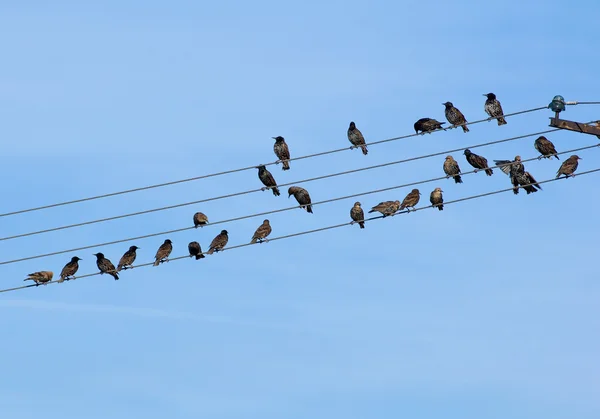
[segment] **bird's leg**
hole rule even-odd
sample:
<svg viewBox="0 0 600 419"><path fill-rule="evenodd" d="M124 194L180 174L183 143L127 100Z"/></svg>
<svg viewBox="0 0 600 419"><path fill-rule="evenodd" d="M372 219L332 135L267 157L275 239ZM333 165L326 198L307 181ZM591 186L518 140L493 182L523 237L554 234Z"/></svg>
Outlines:
<svg viewBox="0 0 600 419"><path fill-rule="evenodd" d="M539 161L540 159L541 161L542 157L546 157L542 155L541 154L538 158Z"/></svg>
<svg viewBox="0 0 600 419"><path fill-rule="evenodd" d="M350 147L350 150L352 150L358 147L359 146L354 146L354 145Z"/></svg>
<svg viewBox="0 0 600 419"><path fill-rule="evenodd" d="M474 173L476 173L480 170L476 168L475 168L474 171Z"/></svg>
<svg viewBox="0 0 600 419"><path fill-rule="evenodd" d="M449 179L450 176L448 175L447 174L446 179Z"/></svg>
<svg viewBox="0 0 600 419"><path fill-rule="evenodd" d="M262 186L261 191L264 191L268 188L264 187L263 187Z"/></svg>
<svg viewBox="0 0 600 419"><path fill-rule="evenodd" d="M278 165L283 161L279 160L278 160L274 163L277 165Z"/></svg>
<svg viewBox="0 0 600 419"><path fill-rule="evenodd" d="M351 221L350 225L356 224L355 223L354 219L353 221Z"/></svg>

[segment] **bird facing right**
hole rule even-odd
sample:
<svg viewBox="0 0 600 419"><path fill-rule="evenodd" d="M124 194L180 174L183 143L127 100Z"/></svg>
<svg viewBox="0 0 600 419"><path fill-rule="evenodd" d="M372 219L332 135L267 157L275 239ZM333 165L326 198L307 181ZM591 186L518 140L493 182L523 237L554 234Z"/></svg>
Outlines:
<svg viewBox="0 0 600 419"><path fill-rule="evenodd" d="M196 212L193 217L194 227L196 228L199 226L203 226L207 224L208 224L208 219L206 215L204 213L200 212Z"/></svg>
<svg viewBox="0 0 600 419"><path fill-rule="evenodd" d="M410 209L411 207L414 212L415 210L415 206L419 202L420 198L420 194L419 190L415 188L412 191L408 193L402 202L400 206L399 210L407 209L410 213Z"/></svg>
<svg viewBox="0 0 600 419"><path fill-rule="evenodd" d="M269 236L272 231L270 224L268 219L265 219L262 224L258 227L253 236L250 243L253 244L257 242L257 241L261 243L264 241L268 241L267 236Z"/></svg>
<svg viewBox="0 0 600 419"><path fill-rule="evenodd" d="M28 277L23 281L32 280L35 282L36 286L43 284L45 285L52 280L53 276L53 272L51 271L40 271L29 274Z"/></svg>
<svg viewBox="0 0 600 419"><path fill-rule="evenodd" d="M282 170L289 170L290 168L289 164L290 154L288 146L283 136L278 136L271 138L275 139L274 148L274 152L277 157L283 164Z"/></svg>
<svg viewBox="0 0 600 419"><path fill-rule="evenodd" d="M467 122L462 112L453 105L452 102L446 102L442 104L445 106L445 114L446 118L453 128L458 126L462 127L464 133L469 132L469 128L466 125Z"/></svg>
<svg viewBox="0 0 600 419"><path fill-rule="evenodd" d="M460 175L461 171L459 166L455 159L450 155L446 156L443 166L443 169L447 176L448 177L453 177L455 183L463 183Z"/></svg>
<svg viewBox="0 0 600 419"><path fill-rule="evenodd" d="M487 97L484 107L485 112L491 117L487 120L491 120L493 118L497 118L498 126L508 124L503 116L504 115L502 107L500 103L497 99L495 93L482 94Z"/></svg>
<svg viewBox="0 0 600 419"><path fill-rule="evenodd" d="M137 246L130 246L128 250L124 253L119 262L117 266L117 271L125 270L129 268L133 268L133 266L132 265L136 258L137 257L136 250L139 249Z"/></svg>
<svg viewBox="0 0 600 419"><path fill-rule="evenodd" d="M556 178L558 179L561 175L565 175L565 178L568 178L569 176L573 177L575 176L574 172L575 172L578 166L578 162L581 158L577 155L573 155L563 162L558 171Z"/></svg>
<svg viewBox="0 0 600 419"><path fill-rule="evenodd" d="M155 261L152 266L157 266L161 263L169 261L168 257L171 253L173 248L172 243L170 239L166 239L163 243L164 244L160 245L156 253L155 257Z"/></svg>
<svg viewBox="0 0 600 419"><path fill-rule="evenodd" d="M356 127L354 122L350 122L347 134L349 140L353 146L350 148L355 148L360 147L364 155L368 154L367 146L365 144L365 140L360 130Z"/></svg>
<svg viewBox="0 0 600 419"><path fill-rule="evenodd" d="M208 251L207 254L213 254L213 252L218 252L223 250L228 241L228 233L226 230L222 230L221 233L216 236L211 243Z"/></svg>
<svg viewBox="0 0 600 419"><path fill-rule="evenodd" d="M443 192L441 188L437 187L431 192L430 197L430 201L432 205L433 209L437 207L439 211L443 211L443 197L442 192Z"/></svg>
<svg viewBox="0 0 600 419"><path fill-rule="evenodd" d="M400 206L400 202L397 200L395 201L385 201L381 202L372 208L369 212L370 213L376 212L380 212L384 217L394 215L398 210Z"/></svg>
<svg viewBox="0 0 600 419"><path fill-rule="evenodd" d="M361 207L361 203L356 201L350 212L351 219L354 220L350 223L353 224L357 222L358 222L361 229L364 229L364 212L362 208Z"/></svg>
<svg viewBox="0 0 600 419"><path fill-rule="evenodd" d="M79 268L78 261L83 260L78 257L74 256L63 268L60 274L60 278L57 282L61 283L67 280L73 279L73 277Z"/></svg>

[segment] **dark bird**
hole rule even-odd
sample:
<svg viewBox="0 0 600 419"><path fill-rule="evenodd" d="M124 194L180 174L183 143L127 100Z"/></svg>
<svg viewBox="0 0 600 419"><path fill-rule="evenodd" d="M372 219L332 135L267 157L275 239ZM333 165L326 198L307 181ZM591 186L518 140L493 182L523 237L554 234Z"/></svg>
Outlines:
<svg viewBox="0 0 600 419"><path fill-rule="evenodd" d="M222 230L221 233L216 236L211 243L208 251L207 254L213 254L213 252L218 252L223 250L223 249L226 245L228 241L228 233L226 230Z"/></svg>
<svg viewBox="0 0 600 419"><path fill-rule="evenodd" d="M443 209L443 197L442 192L443 192L441 188L437 187L431 192L430 197L430 201L432 205L433 208L437 207L441 212Z"/></svg>
<svg viewBox="0 0 600 419"><path fill-rule="evenodd" d="M503 116L504 114L500 102L496 99L496 95L493 93L484 94L487 98L484 108L486 113L491 117L487 119L490 120L493 118L497 118L498 126L503 125L507 123Z"/></svg>
<svg viewBox="0 0 600 419"><path fill-rule="evenodd" d="M354 146L350 149L360 147L364 155L368 154L367 146L365 144L365 140L360 130L356 127L354 122L350 122L349 128L347 134L349 140Z"/></svg>
<svg viewBox="0 0 600 419"><path fill-rule="evenodd" d="M414 189L410 192L409 192L402 202L400 206L399 210L404 210L402 209L407 208L409 212L411 207L414 211L415 209L415 205L419 202L420 198L420 193L418 189Z"/></svg>
<svg viewBox="0 0 600 419"><path fill-rule="evenodd" d="M379 212L385 217L395 214L398 210L400 206L400 202L398 200L394 201L387 201L381 202L372 208L368 213Z"/></svg>
<svg viewBox="0 0 600 419"><path fill-rule="evenodd" d="M543 158L550 158L550 159L554 156L558 160L560 160L557 154L554 144L545 137L541 136L535 140L534 145L535 149L541 154L538 158L539 161Z"/></svg>
<svg viewBox="0 0 600 419"><path fill-rule="evenodd" d="M564 174L566 179L570 176L575 177L574 171L575 172L578 166L578 162L581 158L577 155L573 155L563 162L558 171L556 178L560 178L559 177Z"/></svg>
<svg viewBox="0 0 600 419"><path fill-rule="evenodd" d="M125 270L129 268L133 269L132 265L135 260L137 256L135 251L140 248L136 246L130 246L129 248L123 255L119 261L117 267L117 271Z"/></svg>
<svg viewBox="0 0 600 419"><path fill-rule="evenodd" d="M495 164L506 174L510 176L510 179L513 186L513 192L516 196L519 192L519 185L523 186L527 193L528 194L535 192L542 189L529 172L525 172L525 169L521 157L516 155L514 161L506 160L494 160Z"/></svg>
<svg viewBox="0 0 600 419"><path fill-rule="evenodd" d="M519 188L515 184L522 186L528 194L535 192L542 189L535 179L529 172L526 171L516 175L515 178L516 179L513 183L513 193L517 194Z"/></svg>
<svg viewBox="0 0 600 419"><path fill-rule="evenodd" d="M280 193L275 180L272 174L268 171L264 165L257 166L258 169L258 176L260 180L266 187L261 188L264 192L267 188L271 188L274 195L279 197Z"/></svg>
<svg viewBox="0 0 600 419"><path fill-rule="evenodd" d="M63 268L60 274L60 278L57 282L61 283L67 280L73 279L74 274L78 271L79 267L78 260L83 260L76 256L75 256L71 258L71 259Z"/></svg>
<svg viewBox="0 0 600 419"><path fill-rule="evenodd" d="M288 189L288 199L292 194L300 205L301 208L305 208L308 213L313 213L311 203L311 199L308 191L300 187L293 186Z"/></svg>
<svg viewBox="0 0 600 419"><path fill-rule="evenodd" d="M452 102L446 102L442 104L445 106L445 114L446 118L453 128L457 126L461 126L464 133L469 132L469 128L466 125L467 122L462 112L453 105Z"/></svg>
<svg viewBox="0 0 600 419"><path fill-rule="evenodd" d="M53 276L53 272L51 271L38 271L40 272L35 272L28 275L28 277L23 281L32 280L33 280L37 286L41 284L46 284L52 280Z"/></svg>
<svg viewBox="0 0 600 419"><path fill-rule="evenodd" d="M437 129L443 129L442 126L446 122L440 122L434 119L430 118L421 118L414 124L414 128L417 134L421 131L425 133L433 131Z"/></svg>
<svg viewBox="0 0 600 419"><path fill-rule="evenodd" d="M460 175L461 171L459 166L455 159L449 155L445 157L445 161L443 165L443 169L447 176L447 178L452 176L456 183L463 183Z"/></svg>
<svg viewBox="0 0 600 419"><path fill-rule="evenodd" d="M158 249L155 256L155 261L153 265L153 266L157 266L161 263L165 262L169 262L168 257L171 253L173 248L172 243L170 239L166 239L164 242Z"/></svg>
<svg viewBox="0 0 600 419"><path fill-rule="evenodd" d="M188 249L190 257L194 257L195 255L196 260L203 258L205 258L205 256L202 252L200 245L197 241L193 241L188 244Z"/></svg>
<svg viewBox="0 0 600 419"><path fill-rule="evenodd" d="M290 154L288 146L285 140L282 136L271 137L276 140L274 146L274 152L277 157L283 164L282 170L289 170L290 168L289 164Z"/></svg>
<svg viewBox="0 0 600 419"><path fill-rule="evenodd" d="M114 277L115 281L119 279L119 277L115 268L111 261L105 257L103 253L94 254L97 258L96 263L98 268L102 274L106 273Z"/></svg>
<svg viewBox="0 0 600 419"><path fill-rule="evenodd" d="M252 244L257 242L257 241L261 243L264 241L268 241L269 240L265 238L268 237L272 231L270 224L268 219L265 219L262 224L258 227L253 236L250 243Z"/></svg>
<svg viewBox="0 0 600 419"><path fill-rule="evenodd" d="M493 174L493 170L488 167L487 159L472 152L467 148L464 152L466 159L471 166L475 168L475 173L480 169L484 169L487 176L491 176Z"/></svg>
<svg viewBox="0 0 600 419"><path fill-rule="evenodd" d="M196 228L199 226L203 226L207 224L208 224L208 219L206 215L204 213L200 212L196 212L193 217L194 227Z"/></svg>
<svg viewBox="0 0 600 419"><path fill-rule="evenodd" d="M361 203L359 202L355 202L350 212L351 219L354 220L350 223L353 224L357 222L358 222L361 229L365 228L364 227L364 212L362 208L361 207Z"/></svg>

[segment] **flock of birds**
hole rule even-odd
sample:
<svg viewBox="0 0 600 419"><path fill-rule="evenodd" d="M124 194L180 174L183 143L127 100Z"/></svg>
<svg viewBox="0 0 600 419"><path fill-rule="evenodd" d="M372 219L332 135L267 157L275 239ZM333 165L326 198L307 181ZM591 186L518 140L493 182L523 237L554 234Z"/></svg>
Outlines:
<svg viewBox="0 0 600 419"><path fill-rule="evenodd" d="M518 194L520 185L529 194L542 189L530 173L525 170L520 156L516 156L514 160L494 160L497 166L510 177L514 194ZM137 256L138 247L134 245L129 248L120 259L116 267L101 253L96 253L96 264L101 274L108 274L118 281L120 271L132 268ZM420 199L421 194L418 189L414 189L401 201L384 201L372 207L369 213L380 212L385 218L405 209L409 211L414 210ZM484 108L489 116L488 120L496 119L499 126L507 124L501 105L494 93L488 93ZM445 115L452 128L461 127L465 133L469 132L464 114L450 102L445 102ZM290 170L290 152L287 144L282 136L274 137L274 152L278 159L276 164L282 163L282 171ZM554 157L559 160L554 144L543 135L534 141L534 148L541 154L537 159ZM307 189L292 185L288 190L288 198L293 195L302 208L312 214L311 198ZM365 156L368 152L364 137L353 121L350 123L347 133L348 139L352 145L351 149L360 148ZM276 197L281 193L272 174L264 165L258 165L258 177L264 186L262 190L270 189ZM494 171L488 165L487 159L466 149L464 154L467 161L476 171L483 170L490 177ZM414 125L415 133L429 133L442 127L446 123L430 118L420 118ZM455 159L450 155L445 158L443 169L447 178L452 177L456 183L462 183L460 167ZM562 163L555 178L574 176L580 157L573 155ZM79 268L80 257L74 256L63 268L58 283L73 279ZM173 248L171 240L167 238L156 252L154 266L167 262ZM224 249L229 239L227 230L222 230L212 241L206 254L212 254ZM265 242L273 230L267 218L256 230L250 243ZM356 202L350 210L351 224L358 223L361 229L364 228L364 213L360 202ZM32 280L38 285L50 282L53 277L53 271L40 271L29 274L25 281ZM430 194L430 201L433 208L443 211L443 190L437 186ZM188 244L189 255L197 260L206 257L198 241L193 241ZM196 212L193 217L194 228L201 227L209 223L207 216L201 212Z"/></svg>

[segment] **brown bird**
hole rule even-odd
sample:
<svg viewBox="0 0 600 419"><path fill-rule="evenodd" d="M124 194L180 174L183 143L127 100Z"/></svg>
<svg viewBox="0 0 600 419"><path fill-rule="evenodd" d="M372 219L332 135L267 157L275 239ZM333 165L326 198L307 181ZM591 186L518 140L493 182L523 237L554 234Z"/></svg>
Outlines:
<svg viewBox="0 0 600 419"><path fill-rule="evenodd" d="M153 266L157 266L161 263L169 261L168 256L171 254L172 250L172 243L170 239L166 239L162 245L160 245L156 253L155 257L155 261L153 265Z"/></svg>
<svg viewBox="0 0 600 419"><path fill-rule="evenodd" d="M533 193L538 191L536 190L542 190L541 186L537 182L535 179L529 172L525 171L516 175L513 181L513 192L515 195L518 194L518 185L521 185L528 194Z"/></svg>
<svg viewBox="0 0 600 419"><path fill-rule="evenodd" d="M97 258L96 262L97 266L100 271L101 275L106 273L114 277L115 281L119 279L119 277L115 268L111 261L105 257L103 253L94 254Z"/></svg>
<svg viewBox="0 0 600 419"><path fill-rule="evenodd" d="M441 188L437 187L431 192L430 197L430 201L432 205L433 208L437 207L439 211L443 211L443 197L442 192L443 192Z"/></svg>
<svg viewBox="0 0 600 419"><path fill-rule="evenodd" d="M196 212L193 217L194 227L198 229L198 226L202 226L201 227L209 223L207 216L204 213L200 212Z"/></svg>
<svg viewBox="0 0 600 419"><path fill-rule="evenodd" d="M397 212L400 206L400 202L397 200L395 201L387 201L381 202L372 208L369 212L370 213L376 212L380 212L384 217L393 215Z"/></svg>
<svg viewBox="0 0 600 419"><path fill-rule="evenodd" d="M409 192L402 202L400 206L399 210L403 210L405 207L410 213L410 208L412 208L414 212L415 208L414 209L415 205L419 202L420 198L420 193L418 189L414 189L410 192Z"/></svg>
<svg viewBox="0 0 600 419"><path fill-rule="evenodd" d="M282 136L271 137L276 140L274 147L274 152L279 160L277 163L281 161L283 165L282 170L289 170L290 168L289 164L290 154L288 146L285 140Z"/></svg>
<svg viewBox="0 0 600 419"><path fill-rule="evenodd" d="M258 227L253 236L250 243L253 244L257 242L257 241L261 243L264 241L268 243L268 239L265 238L268 237L272 231L270 224L268 219L265 219L262 224Z"/></svg>
<svg viewBox="0 0 600 419"><path fill-rule="evenodd" d="M493 118L497 117L498 126L503 125L507 123L503 116L503 112L502 107L500 103L497 99L495 93L482 94L487 97L484 107L485 112L489 115L488 121Z"/></svg>
<svg viewBox="0 0 600 419"><path fill-rule="evenodd" d="M360 130L356 127L354 122L350 122L349 128L347 134L349 140L353 145L351 149L359 147L361 148L364 155L368 154L367 146L365 144L365 140Z"/></svg>
<svg viewBox="0 0 600 419"><path fill-rule="evenodd" d="M300 205L301 208L305 208L308 213L313 213L311 203L311 199L308 191L300 187L293 186L288 189L288 199L292 194Z"/></svg>
<svg viewBox="0 0 600 419"><path fill-rule="evenodd" d="M446 122L440 122L434 119L430 118L421 118L414 124L414 128L417 135L421 130L423 134L425 133L429 133L437 129L443 129L442 125Z"/></svg>
<svg viewBox="0 0 600 419"><path fill-rule="evenodd" d="M443 166L443 169L446 174L448 179L451 175L456 183L463 183L460 175L461 171L459 166L455 159L452 156L448 155L445 159Z"/></svg>
<svg viewBox="0 0 600 419"><path fill-rule="evenodd" d="M119 262L117 266L117 271L125 270L129 268L133 269L132 265L135 260L137 256L136 251L136 250L140 248L136 246L130 246L128 250L123 255L119 261Z"/></svg>
<svg viewBox="0 0 600 419"><path fill-rule="evenodd" d="M222 230L221 233L216 236L211 243L208 251L207 254L213 254L213 252L218 252L223 250L228 241L228 233L226 230Z"/></svg>
<svg viewBox="0 0 600 419"><path fill-rule="evenodd" d="M200 245L197 241L193 241L188 244L188 249L190 257L194 257L195 255L196 260L203 258L205 258L205 256L202 251Z"/></svg>
<svg viewBox="0 0 600 419"><path fill-rule="evenodd" d="M32 280L35 282L36 286L43 284L45 285L52 280L53 276L53 272L51 271L38 271L40 272L35 272L28 275L28 277L23 281Z"/></svg>
<svg viewBox="0 0 600 419"><path fill-rule="evenodd" d="M452 128L457 126L461 126L464 133L469 132L469 128L466 125L467 121L461 111L456 108L451 102L446 102L442 104L445 106L445 114L446 118L451 125L452 123Z"/></svg>
<svg viewBox="0 0 600 419"><path fill-rule="evenodd" d="M558 171L556 178L560 178L559 177L564 174L566 179L570 176L575 177L574 171L575 172L578 166L578 162L581 158L577 155L573 155L563 162Z"/></svg>
<svg viewBox="0 0 600 419"><path fill-rule="evenodd" d="M468 149L463 152L469 164L475 168L474 172L476 172L480 169L484 169L487 176L491 176L493 174L493 170L488 167L487 159L472 152Z"/></svg>
<svg viewBox="0 0 600 419"><path fill-rule="evenodd" d="M260 180L266 187L261 188L262 192L268 188L272 189L272 191L275 196L279 196L280 192L278 188L275 180L272 174L268 171L264 165L257 166L258 172L258 176Z"/></svg>
<svg viewBox="0 0 600 419"><path fill-rule="evenodd" d="M543 158L550 158L550 159L554 156L558 160L560 160L557 154L554 144L545 137L541 136L535 140L534 145L535 149L542 154L538 158L539 161Z"/></svg>
<svg viewBox="0 0 600 419"><path fill-rule="evenodd" d="M361 203L359 202L355 202L350 212L351 219L354 220L350 223L353 224L357 222L358 222L361 229L365 228L364 227L364 212L362 208L361 207Z"/></svg>
<svg viewBox="0 0 600 419"><path fill-rule="evenodd" d="M79 268L78 261L83 259L81 259L76 256L75 256L71 258L71 259L63 268L60 274L60 278L57 282L61 283L67 280L73 279L74 274L78 271Z"/></svg>

